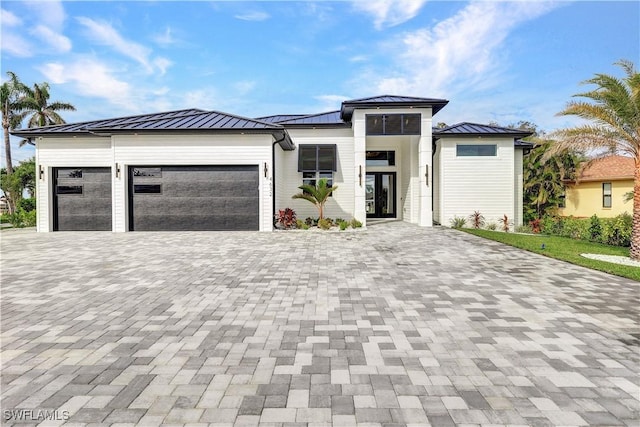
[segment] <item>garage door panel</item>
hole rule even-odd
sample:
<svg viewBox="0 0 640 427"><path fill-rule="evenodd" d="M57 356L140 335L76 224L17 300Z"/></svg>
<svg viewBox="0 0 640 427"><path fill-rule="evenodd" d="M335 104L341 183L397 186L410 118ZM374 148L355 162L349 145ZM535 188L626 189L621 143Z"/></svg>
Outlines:
<svg viewBox="0 0 640 427"><path fill-rule="evenodd" d="M54 195L54 231L84 231L88 230L103 231L112 231L112 207L111 168L82 167L74 168L60 168L55 170Z"/></svg>
<svg viewBox="0 0 640 427"><path fill-rule="evenodd" d="M131 167L129 175L130 179L130 229L142 231L211 230L259 230L259 175L257 166L158 166L153 169L148 167Z"/></svg>

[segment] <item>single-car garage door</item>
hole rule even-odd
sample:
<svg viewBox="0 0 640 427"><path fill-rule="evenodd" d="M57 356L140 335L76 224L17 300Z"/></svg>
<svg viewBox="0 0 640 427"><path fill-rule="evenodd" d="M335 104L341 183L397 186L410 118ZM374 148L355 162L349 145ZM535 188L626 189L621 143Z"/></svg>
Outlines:
<svg viewBox="0 0 640 427"><path fill-rule="evenodd" d="M54 231L86 231L91 230L112 231L112 207L111 168L103 167L66 167L53 169L54 177Z"/></svg>
<svg viewBox="0 0 640 427"><path fill-rule="evenodd" d="M209 230L259 230L259 178L257 165L237 166L129 166L129 230L134 231L186 231Z"/></svg>

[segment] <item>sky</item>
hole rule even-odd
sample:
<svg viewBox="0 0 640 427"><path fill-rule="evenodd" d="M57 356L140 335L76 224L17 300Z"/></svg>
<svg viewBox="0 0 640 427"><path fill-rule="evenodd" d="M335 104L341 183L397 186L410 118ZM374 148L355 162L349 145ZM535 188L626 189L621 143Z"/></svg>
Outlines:
<svg viewBox="0 0 640 427"><path fill-rule="evenodd" d="M591 88L580 83L598 73L623 76L615 62L626 58L640 66L640 2L568 1L451 1L395 0L235 2L231 1L1 1L1 81L6 81L6 71L15 72L25 84L49 82L52 101L71 102L78 111L62 113L68 123L190 108L214 110L250 117L278 114L317 113L339 109L343 100L388 94L449 99L449 104L434 117L434 122L452 124L464 121L507 125L528 120L547 132L577 123L575 118L555 116L573 96ZM17 148L18 138L12 139L14 164L34 155L33 147Z"/></svg>

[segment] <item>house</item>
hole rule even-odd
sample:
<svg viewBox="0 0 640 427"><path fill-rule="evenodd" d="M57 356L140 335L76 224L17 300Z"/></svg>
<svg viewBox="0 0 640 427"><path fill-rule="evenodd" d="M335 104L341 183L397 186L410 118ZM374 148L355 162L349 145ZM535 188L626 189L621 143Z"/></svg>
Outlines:
<svg viewBox="0 0 640 427"><path fill-rule="evenodd" d="M631 214L633 209L633 201L625 201L625 194L634 191L634 180L635 162L633 158L624 156L615 155L601 158L586 163L584 167L578 172L579 178L574 181L565 181L566 188L564 205L559 212L561 216L590 217L595 214L599 217L614 217L625 212Z"/></svg>
<svg viewBox="0 0 640 427"><path fill-rule="evenodd" d="M522 130L467 123L440 128L432 128L432 117L448 104L448 100L388 95L343 101L339 110L317 114L298 114L248 118L220 112L192 109L14 131L14 135L29 139L36 144L38 231L87 230L140 231L151 230L273 230L274 213L286 207L292 207L301 219L318 214L309 202L291 199L300 185L326 178L338 188L326 205L326 216L365 221L376 218L391 218L429 227L435 224L447 225L454 216L468 216L477 209L490 221L506 215L517 225L522 223L522 158L532 145L520 140L531 133Z"/></svg>

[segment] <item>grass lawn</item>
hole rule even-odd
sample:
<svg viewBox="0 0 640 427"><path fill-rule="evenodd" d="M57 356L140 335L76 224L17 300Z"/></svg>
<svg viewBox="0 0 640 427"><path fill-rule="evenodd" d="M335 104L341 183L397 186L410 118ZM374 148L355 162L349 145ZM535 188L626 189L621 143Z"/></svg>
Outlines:
<svg viewBox="0 0 640 427"><path fill-rule="evenodd" d="M533 252L589 268L640 281L640 268L601 261L589 259L581 256L582 253L604 254L608 255L629 256L629 248L620 247L561 237L542 235L529 235L474 229L463 228L462 231ZM540 248L544 242L545 249Z"/></svg>

